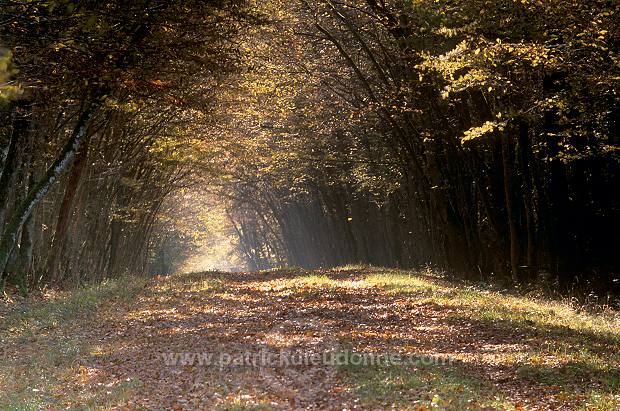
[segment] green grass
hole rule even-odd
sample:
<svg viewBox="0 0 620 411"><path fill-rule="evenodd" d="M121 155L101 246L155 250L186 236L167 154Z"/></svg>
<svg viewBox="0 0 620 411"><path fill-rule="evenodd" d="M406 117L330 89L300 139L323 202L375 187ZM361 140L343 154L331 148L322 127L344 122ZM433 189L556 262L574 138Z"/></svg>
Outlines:
<svg viewBox="0 0 620 411"><path fill-rule="evenodd" d="M0 309L0 331L9 337L28 338L51 330L97 310L101 304L117 300L124 301L132 299L145 286L145 280L133 278L124 278L116 280L109 280L97 285L90 286L70 292L61 292L47 296L43 299L29 301L22 305L9 304L5 303Z"/></svg>
<svg viewBox="0 0 620 411"><path fill-rule="evenodd" d="M419 302L433 302L448 307L460 308L465 317L491 322L502 322L511 327L517 325L528 329L533 326L563 328L580 332L587 338L587 335L595 335L611 341L620 342L620 314L615 311L592 313L585 312L582 308L567 301L556 301L539 298L509 295L474 287L460 287L440 284L425 277L417 276L413 272L389 271L376 274L372 273L364 277L367 283L380 287L391 293L420 297Z"/></svg>
<svg viewBox="0 0 620 411"><path fill-rule="evenodd" d="M0 364L0 410L36 410L48 408L59 408L61 403L69 402L86 404L86 409L104 409L109 402L130 395L129 391L135 387L135 382L128 382L120 386L89 393L74 393L75 398L66 398L65 381L78 373L80 359L89 355L91 347L86 347L78 331L87 327L93 316L103 305L110 307L129 302L135 299L145 286L146 280L128 277L88 286L78 290L49 294L42 298L26 300L22 303L3 303L0 307L0 353L2 357Z"/></svg>
<svg viewBox="0 0 620 411"><path fill-rule="evenodd" d="M392 270L382 270L362 276L367 283L390 294L408 298L420 305L429 304L446 309L449 314L443 321L455 324L466 323L499 335L521 335L513 341L528 347L517 353L509 352L497 354L504 366L516 368L516 380L547 386L565 386L563 394L566 400L581 404L587 410L620 409L620 314L611 310L590 312L570 301L558 301L528 296L511 295L479 287L455 285L426 273L421 275L411 272ZM381 398L386 402L398 392L415 392L423 387L420 398L424 405L441 409L478 409L467 402L472 398L487 398L478 405L503 408L502 400L493 405L496 398L478 391L481 386L464 381L458 382L458 377L435 367L412 374L400 369L383 370L379 369L345 370L348 377L353 381L364 398ZM438 396L440 403L433 406L431 394Z"/></svg>
<svg viewBox="0 0 620 411"><path fill-rule="evenodd" d="M352 388L352 394L359 398L364 406L370 408L395 408L401 410L435 409L459 411L465 409L511 409L510 403L498 393L487 382L468 376L457 368L446 366L395 365L356 366L348 365L341 367L341 371Z"/></svg>
<svg viewBox="0 0 620 411"><path fill-rule="evenodd" d="M295 295L300 302L334 298L356 310L356 294L362 299L369 295L373 298L364 302L363 310L373 311L372 302L384 307L382 292L395 304L407 303L403 307L430 307L434 321L446 325L486 332L487 336L500 337L519 346L516 350L497 351L490 368L505 367L514 383L536 388L533 392L555 390L557 400L584 410L607 410L620 408L620 314L611 310L590 312L571 302L507 294L485 288L452 283L429 272L418 273L405 271L354 266L321 272L285 270L271 272L273 283L253 274L249 281L264 292L274 295ZM105 347L86 346L79 333L95 321L104 321L99 316L108 308L131 302L140 296L146 296L160 308L218 297L235 297L230 281L224 273L208 272L175 276L155 283L144 292L145 280L125 278L70 292L51 294L43 298L0 306L0 410L30 410L63 408L68 403L81 409L112 409L117 404L130 399L141 386L141 381L132 380L116 385L72 392L65 384L81 372L84 359L107 353ZM509 410L517 408L508 395L483 373L472 373L471 367L459 361L446 365L400 364L362 366L344 365L338 368L349 393L363 409L460 410L498 409ZM234 410L271 409L270 403L227 397L221 408ZM344 333L339 336L341 347L358 347L362 351L404 348L390 345L371 347L360 344L356 333ZM345 320L355 324L356 317Z"/></svg>
<svg viewBox="0 0 620 411"><path fill-rule="evenodd" d="M372 273L364 277L365 282L371 285L380 287L392 293L403 294L426 294L430 295L438 289L436 285L422 278L417 276L412 272L393 270L387 270L376 273Z"/></svg>
<svg viewBox="0 0 620 411"><path fill-rule="evenodd" d="M344 271L368 271L377 269L369 265L365 264L346 264L348 265L341 266L337 268L337 270Z"/></svg>

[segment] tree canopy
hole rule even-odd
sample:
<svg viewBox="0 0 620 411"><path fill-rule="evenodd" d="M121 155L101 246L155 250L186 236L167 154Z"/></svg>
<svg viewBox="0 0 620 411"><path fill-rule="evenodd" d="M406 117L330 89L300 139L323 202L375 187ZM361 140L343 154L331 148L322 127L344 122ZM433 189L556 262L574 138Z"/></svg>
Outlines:
<svg viewBox="0 0 620 411"><path fill-rule="evenodd" d="M0 228L0 272L21 287L111 278L126 272L172 273L201 244L229 244L251 270L279 266L321 267L357 263L399 267L435 266L470 279L490 278L515 285L547 280L566 288L576 285L616 291L620 234L619 170L620 118L619 5L609 0L566 1L552 0L343 0L75 1L2 0L0 10Z"/></svg>

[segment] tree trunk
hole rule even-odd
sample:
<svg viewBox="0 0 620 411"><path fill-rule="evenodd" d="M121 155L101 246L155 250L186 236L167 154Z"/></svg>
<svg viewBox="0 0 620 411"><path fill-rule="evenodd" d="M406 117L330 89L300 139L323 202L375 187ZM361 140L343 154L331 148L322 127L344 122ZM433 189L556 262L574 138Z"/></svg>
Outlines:
<svg viewBox="0 0 620 411"><path fill-rule="evenodd" d="M86 165L88 156L88 143L89 139L85 138L79 151L76 155L64 194L50 248L50 253L47 259L45 272L53 282L59 279L57 277L58 272L57 267L58 257L62 254L65 242L66 234L68 228L74 201L82 175Z"/></svg>
<svg viewBox="0 0 620 411"><path fill-rule="evenodd" d="M17 258L17 265L19 278L17 283L24 287L24 293L33 283L33 251L35 222L35 216L31 213L24 224L21 233L20 246Z"/></svg>
<svg viewBox="0 0 620 411"><path fill-rule="evenodd" d="M15 115L15 119L13 125L13 129L2 169L0 169L0 231L4 225L8 204L8 200L11 182L17 168L19 152L19 143L23 134L28 130L28 120L19 113L20 110L18 106L18 111Z"/></svg>
<svg viewBox="0 0 620 411"><path fill-rule="evenodd" d="M502 140L502 150L503 178L506 210L510 236L510 255L511 277L513 283L517 284L519 280L519 241L518 228L516 218L514 211L514 205L512 200L511 179L512 168L510 151L509 138L506 132L502 132L501 138Z"/></svg>
<svg viewBox="0 0 620 411"><path fill-rule="evenodd" d="M40 203L47 193L52 185L71 162L80 146L82 142L86 137L89 124L95 112L97 105L90 102L81 114L69 140L56 160L49 168L39 183L36 184L29 192L24 201L16 207L9 222L4 229L0 243L0 269L1 277L5 278L5 269L10 255L15 245L18 234L35 207Z"/></svg>
<svg viewBox="0 0 620 411"><path fill-rule="evenodd" d="M535 203L533 197L531 169L534 163L530 161L529 131L527 123L523 121L519 126L519 147L521 166L523 173L523 204L526 221L527 244L526 253L526 264L530 279L535 277L537 268L536 255L536 225L534 212L535 208Z"/></svg>

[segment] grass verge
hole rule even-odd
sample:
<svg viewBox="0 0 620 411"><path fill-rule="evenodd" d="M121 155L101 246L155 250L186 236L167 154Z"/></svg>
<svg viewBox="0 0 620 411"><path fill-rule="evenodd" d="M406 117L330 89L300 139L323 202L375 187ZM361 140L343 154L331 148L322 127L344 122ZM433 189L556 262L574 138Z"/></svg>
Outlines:
<svg viewBox="0 0 620 411"><path fill-rule="evenodd" d="M498 340L515 343L520 349L494 352L492 364L485 364L488 370L500 369L511 375L508 385L536 386L542 390L553 390L558 401L572 404L585 410L599 410L620 409L620 315L617 311L590 312L570 301L555 301L542 298L511 295L483 288L455 286L429 273L417 273L393 270L369 270L361 276L367 284L380 289L398 299L403 299L420 307L427 306L436 307L440 312L437 322L472 330L488 339L480 345ZM518 402L510 402L486 381L480 380L457 367L414 369L398 366L384 367L345 367L343 373L367 407L395 404L397 409L513 409ZM482 358L489 355L483 348L470 348L470 363L484 366ZM408 396L410 400L403 402L394 401Z"/></svg>
<svg viewBox="0 0 620 411"><path fill-rule="evenodd" d="M0 308L0 409L9 411L59 408L65 403L84 404L84 409L103 409L117 399L128 396L130 391L136 387L139 382L129 381L121 386L103 387L97 392L71 392L66 389L66 381L84 372L79 360L89 354L92 347L87 346L84 337L93 321L103 320L101 307L119 307L134 300L145 286L146 279L126 277L72 291L48 293L40 297L27 299L20 302L2 302Z"/></svg>

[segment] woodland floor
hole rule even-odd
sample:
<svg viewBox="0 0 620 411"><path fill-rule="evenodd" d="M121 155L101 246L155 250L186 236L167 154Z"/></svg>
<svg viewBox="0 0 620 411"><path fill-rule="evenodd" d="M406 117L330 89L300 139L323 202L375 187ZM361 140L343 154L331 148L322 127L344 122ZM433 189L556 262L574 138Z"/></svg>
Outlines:
<svg viewBox="0 0 620 411"><path fill-rule="evenodd" d="M0 410L77 409L227 409L234 410L305 409L411 409L415 410L510 409L620 409L620 321L617 311L586 312L566 303L511 296L484 289L454 285L430 273L415 273L357 267L321 271L284 270L256 273L202 273L147 280L123 279L68 293L49 293L26 299L0 303ZM343 364L343 358L355 359L350 353L374 355L400 354L402 359L429 356L453 360L443 365L420 361L375 365ZM239 361L242 353L270 355L277 363L254 365ZM316 360L326 352L336 356L335 364ZM193 353L205 354L200 361ZM306 358L301 366L296 359Z"/></svg>

